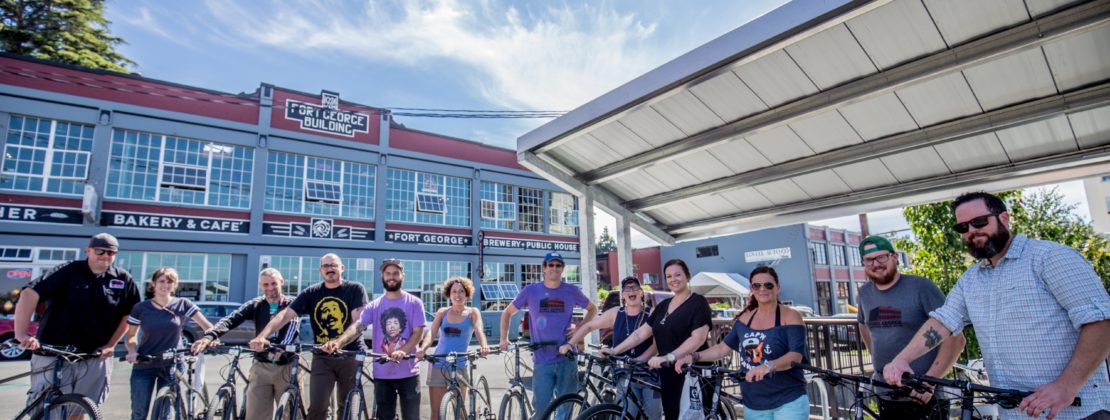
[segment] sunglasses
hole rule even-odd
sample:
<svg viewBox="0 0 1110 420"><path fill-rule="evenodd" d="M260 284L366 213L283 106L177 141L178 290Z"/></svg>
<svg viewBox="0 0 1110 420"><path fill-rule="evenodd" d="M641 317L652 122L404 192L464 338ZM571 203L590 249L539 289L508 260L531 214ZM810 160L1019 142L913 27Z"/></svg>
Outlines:
<svg viewBox="0 0 1110 420"><path fill-rule="evenodd" d="M969 226L978 229L986 227L989 223L990 217L995 217L998 215L994 213L977 217L976 217L968 221L954 224L953 228L956 232L961 234L966 233L970 230Z"/></svg>
<svg viewBox="0 0 1110 420"><path fill-rule="evenodd" d="M106 249L93 249L94 254L99 256L107 254L107 255L112 256L116 255L119 252L115 251Z"/></svg>
<svg viewBox="0 0 1110 420"><path fill-rule="evenodd" d="M771 282L768 282L764 283L752 283L752 290L758 290L762 289L769 290L773 290L775 287L775 283Z"/></svg>
<svg viewBox="0 0 1110 420"><path fill-rule="evenodd" d="M563 268L564 266L564 264L554 263L550 263L546 264L546 267L551 268Z"/></svg>

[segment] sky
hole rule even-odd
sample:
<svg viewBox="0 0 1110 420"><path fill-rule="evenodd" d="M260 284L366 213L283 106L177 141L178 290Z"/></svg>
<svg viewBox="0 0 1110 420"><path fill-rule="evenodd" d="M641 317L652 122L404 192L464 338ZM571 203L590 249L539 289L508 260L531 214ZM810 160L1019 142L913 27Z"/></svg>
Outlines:
<svg viewBox="0 0 1110 420"><path fill-rule="evenodd" d="M693 3L658 0L567 2L415 0L333 1L173 1L109 0L105 9L112 33L128 42L117 49L138 64L134 70L146 77L230 93L253 92L262 82L314 94L324 90L338 92L343 100L384 108L569 111L783 4L786 0L705 0ZM395 121L412 128L514 149L517 138L549 120L543 119L507 119L491 120L396 117ZM869 214L873 232L892 231L907 228L899 208ZM1079 214L1090 219L1081 181L1059 184L1067 201L1079 204ZM813 223L858 231L856 215ZM596 232L615 226L612 217L598 211ZM653 241L634 231L633 247L652 246Z"/></svg>

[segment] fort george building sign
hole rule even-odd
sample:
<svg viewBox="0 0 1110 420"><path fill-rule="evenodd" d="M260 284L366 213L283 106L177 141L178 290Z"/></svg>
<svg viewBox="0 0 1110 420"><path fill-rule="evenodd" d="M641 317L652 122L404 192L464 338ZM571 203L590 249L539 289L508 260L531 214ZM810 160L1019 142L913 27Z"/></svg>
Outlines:
<svg viewBox="0 0 1110 420"><path fill-rule="evenodd" d="M289 99L285 101L285 119L299 122L300 129L350 137L354 137L356 133L369 133L369 114L339 110L339 93L324 91L321 94L321 101L320 105Z"/></svg>

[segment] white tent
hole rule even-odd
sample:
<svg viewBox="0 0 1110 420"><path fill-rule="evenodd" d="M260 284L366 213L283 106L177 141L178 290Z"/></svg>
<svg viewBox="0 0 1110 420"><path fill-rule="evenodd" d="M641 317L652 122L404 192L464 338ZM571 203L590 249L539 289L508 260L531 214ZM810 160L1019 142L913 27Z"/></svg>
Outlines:
<svg viewBox="0 0 1110 420"><path fill-rule="evenodd" d="M750 281L745 277L736 273L706 272L700 272L693 276L690 282L690 286L693 292L700 294L706 297L732 297L744 299L750 294Z"/></svg>

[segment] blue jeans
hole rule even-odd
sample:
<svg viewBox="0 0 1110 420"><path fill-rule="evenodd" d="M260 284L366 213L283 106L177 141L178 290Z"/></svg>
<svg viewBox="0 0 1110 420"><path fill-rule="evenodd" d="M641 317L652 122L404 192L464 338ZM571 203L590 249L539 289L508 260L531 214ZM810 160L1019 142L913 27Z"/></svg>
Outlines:
<svg viewBox="0 0 1110 420"><path fill-rule="evenodd" d="M651 419L661 419L663 415L662 407L661 392L643 384L633 383L630 386L630 393L635 395L644 409L646 418ZM634 418L637 416L638 408L631 400L625 402L630 409L630 415Z"/></svg>
<svg viewBox="0 0 1110 420"><path fill-rule="evenodd" d="M745 407L743 418L746 420L761 420L765 419L772 420L807 420L809 417L809 404L808 395L803 395L798 398L781 406L774 409L766 410L756 410Z"/></svg>
<svg viewBox="0 0 1110 420"><path fill-rule="evenodd" d="M171 371L172 367L164 367L160 368L133 368L130 378L131 408L131 420L143 420L147 419L150 408L151 402L155 389L160 389L169 385L171 376Z"/></svg>
<svg viewBox="0 0 1110 420"><path fill-rule="evenodd" d="M575 360L569 359L564 359L557 362L542 364L535 364L532 378L534 415L539 417L555 397L570 393L575 393L578 387L577 364ZM560 413L556 413L556 418L561 417Z"/></svg>

